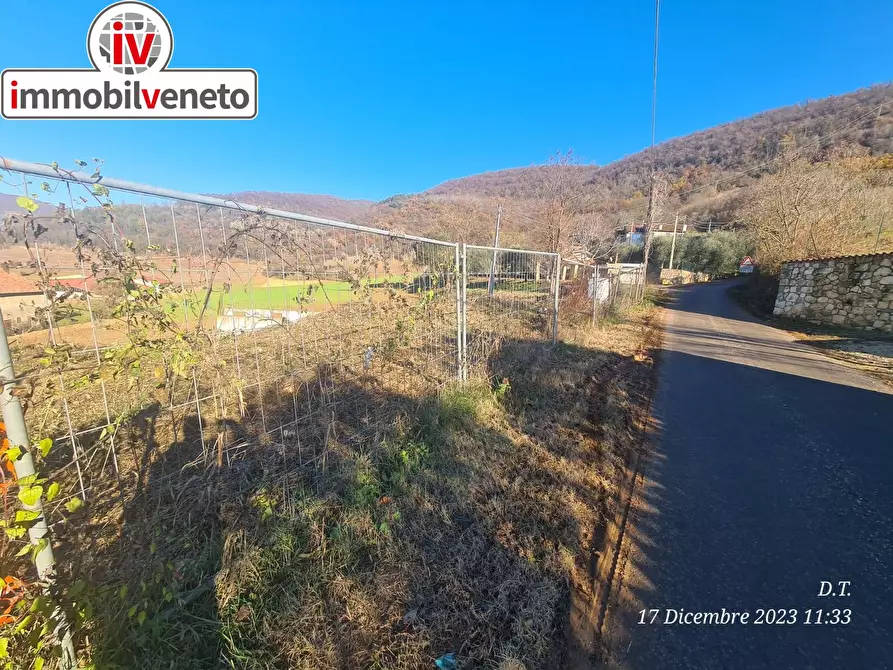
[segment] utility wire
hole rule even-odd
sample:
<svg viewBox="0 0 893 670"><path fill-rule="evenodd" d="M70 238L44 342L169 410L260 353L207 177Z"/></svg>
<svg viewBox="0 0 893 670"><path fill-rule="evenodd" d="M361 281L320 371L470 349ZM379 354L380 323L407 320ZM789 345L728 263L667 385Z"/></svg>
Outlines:
<svg viewBox="0 0 893 670"><path fill-rule="evenodd" d="M651 228L653 224L654 206L654 196L656 172L655 150L656 138L656 113L657 97L658 63L660 4L660 0L655 0L655 14L653 56L652 90L651 123L650 168L650 183L647 218L645 231L644 250L643 258L646 276L651 246Z"/></svg>
<svg viewBox="0 0 893 670"><path fill-rule="evenodd" d="M855 119L819 137L794 151L793 155L798 156L811 147L818 148L823 141L835 135L863 122L882 109L885 103L882 103L877 106L870 109L860 115ZM781 159L781 154L764 162L751 167L734 174L721 177L715 181L689 190L680 192L678 195L687 195L699 192L705 189L716 186L721 183L735 179L761 169L770 165Z"/></svg>
<svg viewBox="0 0 893 670"><path fill-rule="evenodd" d="M657 97L658 63L659 29L660 7L660 0L656 0L655 11L654 43L653 50L653 76L652 95L651 118L651 170L653 176L654 170L654 150L656 138L656 111Z"/></svg>
<svg viewBox="0 0 893 670"><path fill-rule="evenodd" d="M887 105L886 101L860 114L854 119L816 138L803 146L796 149L792 154L795 157L810 149L819 147L822 142L863 122L873 115L879 118L882 108ZM682 196L691 195L716 186L722 183L736 179L767 167L780 160L783 156L779 155L766 161L729 175L722 176L716 180L700 186L684 191L680 191L675 195ZM652 148L651 164L654 165L654 153ZM648 205L650 209L650 197Z"/></svg>

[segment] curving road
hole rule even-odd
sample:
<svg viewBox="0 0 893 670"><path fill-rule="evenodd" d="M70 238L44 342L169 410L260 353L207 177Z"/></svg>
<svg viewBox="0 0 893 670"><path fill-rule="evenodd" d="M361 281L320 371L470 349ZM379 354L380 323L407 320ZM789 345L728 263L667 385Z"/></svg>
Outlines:
<svg viewBox="0 0 893 670"><path fill-rule="evenodd" d="M634 502L615 585L617 600L609 609L605 633L615 652L612 667L645 670L668 668L893 668L893 396L890 388L793 341L788 334L755 321L727 297L728 282L679 289L667 314L665 339L654 410L660 433ZM722 612L749 612L747 624L664 624L668 609L689 612ZM795 624L756 624L759 609L784 609L783 620L797 619ZM818 596L823 580L840 592L839 581L848 581L847 596ZM659 610L654 624L650 610L640 625L640 609ZM815 624L818 609L823 610L821 625Z"/></svg>

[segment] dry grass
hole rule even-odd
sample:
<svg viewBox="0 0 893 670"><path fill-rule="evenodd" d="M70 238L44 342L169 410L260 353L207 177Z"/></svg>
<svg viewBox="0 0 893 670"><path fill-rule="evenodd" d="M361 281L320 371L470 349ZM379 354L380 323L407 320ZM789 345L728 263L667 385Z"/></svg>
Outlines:
<svg viewBox="0 0 893 670"><path fill-rule="evenodd" d="M813 347L842 364L866 373L888 384L893 386L893 337L880 333L871 333L863 331L814 326L785 320L784 326L797 340Z"/></svg>
<svg viewBox="0 0 893 670"><path fill-rule="evenodd" d="M109 445L90 433L78 439L90 503L56 531L65 579L86 578L94 612L81 648L101 667L430 668L435 657L453 651L462 667L553 668L562 659L569 589L592 590L590 568L601 526L611 513L620 466L637 441L638 419L650 374L648 308L626 313L595 329L581 316L561 325L566 343L552 348L536 295L528 308L506 312L494 329L491 315L468 310L474 381L462 389L449 384L456 372L449 339L455 328L452 298L435 302L408 334L395 326L412 303L398 294L393 301L350 305L285 328L256 333L242 341L214 341L196 366L196 381L154 388L147 359L137 380L112 372L113 361L95 366L93 383L76 385L82 371L61 376L75 431L103 423L103 390L113 413L129 416L115 436L118 479L114 478ZM60 376L45 373L31 393L28 417L33 434L65 434L67 419L58 399ZM53 456L68 493L78 490L69 446L61 441ZM20 343L18 361L43 354ZM366 345L377 347L370 367L363 364ZM193 410L198 392L204 419L200 424ZM127 613L134 607L147 615L143 624ZM221 384L221 368L241 384ZM331 332L339 332L340 350L334 352Z"/></svg>
<svg viewBox="0 0 893 670"><path fill-rule="evenodd" d="M748 281L732 288L730 293L745 309L774 326L786 330L798 340L817 349L826 355L849 367L860 370L888 384L893 384L893 336L878 332L871 332L822 324L812 324L804 321L775 317L772 312L777 291L777 277L755 277Z"/></svg>
<svg viewBox="0 0 893 670"><path fill-rule="evenodd" d="M225 565L217 600L236 653L250 666L430 668L433 658L453 651L463 667L555 667L562 659L569 587L592 589L589 566L597 545L598 530L610 513L621 466L637 438L637 414L649 374L648 365L635 362L647 334L642 315L592 333L589 346L565 345L555 349L533 341L503 341L489 371L498 377L511 369L510 389L502 395L480 381L463 390L450 389L398 423L392 436L358 450L340 444L329 453L324 477L313 467L279 489L275 514L252 535L244 532L244 518L233 524L226 546L234 542L242 559ZM285 489L292 491L291 502L285 502ZM247 573L248 582L232 588Z"/></svg>

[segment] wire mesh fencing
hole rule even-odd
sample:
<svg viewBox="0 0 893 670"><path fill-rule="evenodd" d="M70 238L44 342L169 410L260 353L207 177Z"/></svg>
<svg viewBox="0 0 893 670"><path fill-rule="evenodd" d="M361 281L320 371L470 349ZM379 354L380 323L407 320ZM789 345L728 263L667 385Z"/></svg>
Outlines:
<svg viewBox="0 0 893 670"><path fill-rule="evenodd" d="M74 546L83 571L94 561L107 583L138 583L140 563L122 559L157 540L180 541L175 532L202 528L200 506L212 506L213 486L258 490L244 482L258 476L278 481L279 491L321 486L330 463L348 454L357 463L401 431L421 405L456 383L493 377L492 361L508 342L534 346L556 344L561 336L560 316L598 319L603 310L640 299L644 275L640 266L586 265L564 262L558 254L447 242L78 173L4 160L0 192L16 202L4 219L3 232L14 244L0 248L5 280L17 283L15 296L0 298L0 307L10 339L30 441L54 440L44 472L65 491L45 506L56 540ZM208 568L197 561L178 567L182 584L201 585L208 578ZM62 512L75 498L90 502L87 521L76 530ZM127 538L114 529L129 517Z"/></svg>
<svg viewBox="0 0 893 670"><path fill-rule="evenodd" d="M18 174L19 183L7 172L4 189L24 202L23 212L7 218L7 228L21 243L3 259L34 291L2 306L12 338L17 372L31 384L27 416L31 440L53 437L52 476L66 483L69 495L92 501L134 496L151 470L153 483L216 466L228 466L253 449L300 461L317 459L333 441L360 443L388 431L397 410L443 388L459 376L460 307L457 244L448 243L248 209L233 203L216 204L110 187L107 181L98 188L64 178ZM65 496L54 500L49 516L68 501Z"/></svg>
<svg viewBox="0 0 893 670"><path fill-rule="evenodd" d="M603 264L593 265L570 261L562 261L559 300L559 311L562 316L562 322L576 324L595 323L641 301L644 295L644 266L640 264Z"/></svg>
<svg viewBox="0 0 893 670"><path fill-rule="evenodd" d="M28 414L33 434L56 438L55 463L77 481L71 495L118 490L147 466L140 452L177 444L178 457L170 476L186 467L228 466L254 445L277 445L301 458L314 458L332 436L359 441L384 429L394 418L380 410L384 399L420 398L468 375L487 375L486 363L506 340L558 342L560 315L597 319L612 309L641 300L644 272L640 265L564 263L558 254L444 242L205 197L182 194L102 178L97 184L53 167L38 173L8 169L2 187L25 203L22 213L6 217L7 232L22 245L8 249L6 269L17 268L34 289L17 304L6 301L4 315L21 372L36 380Z"/></svg>
<svg viewBox="0 0 893 670"><path fill-rule="evenodd" d="M645 267L642 263L617 264L606 264L606 273L610 280L611 284L608 301L618 307L628 307L643 300L645 291Z"/></svg>
<svg viewBox="0 0 893 670"><path fill-rule="evenodd" d="M572 262L564 262L562 269L562 275L560 301L560 310L564 320L578 324L591 322L595 322L607 312L611 296L610 287L610 279L605 272L605 267Z"/></svg>
<svg viewBox="0 0 893 670"><path fill-rule="evenodd" d="M493 247L462 245L462 272L464 279L463 305L466 316L464 326L464 357L467 370L472 374L488 376L486 364L507 340L553 342L557 335L557 302L559 255L532 251L499 249Z"/></svg>

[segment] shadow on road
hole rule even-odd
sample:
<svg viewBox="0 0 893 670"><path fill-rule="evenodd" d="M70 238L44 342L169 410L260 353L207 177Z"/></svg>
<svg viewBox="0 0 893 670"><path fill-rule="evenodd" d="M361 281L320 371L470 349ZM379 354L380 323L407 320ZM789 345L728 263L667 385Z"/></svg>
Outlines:
<svg viewBox="0 0 893 670"><path fill-rule="evenodd" d="M725 287L704 285L684 289L670 309L654 412L659 429L632 512L621 562L622 587L616 584L605 633L614 651L613 668L888 667L893 663L893 616L886 600L893 587L889 567L893 562L893 452L889 448L892 394L872 389L873 381L784 338L778 331L739 316L737 306L726 304ZM797 625L682 626L638 624L640 609L716 611L722 609L755 613L761 608L797 609ZM846 608L853 612L849 626L803 625L806 610ZM836 602L816 596L820 581L852 580L853 596Z"/></svg>

